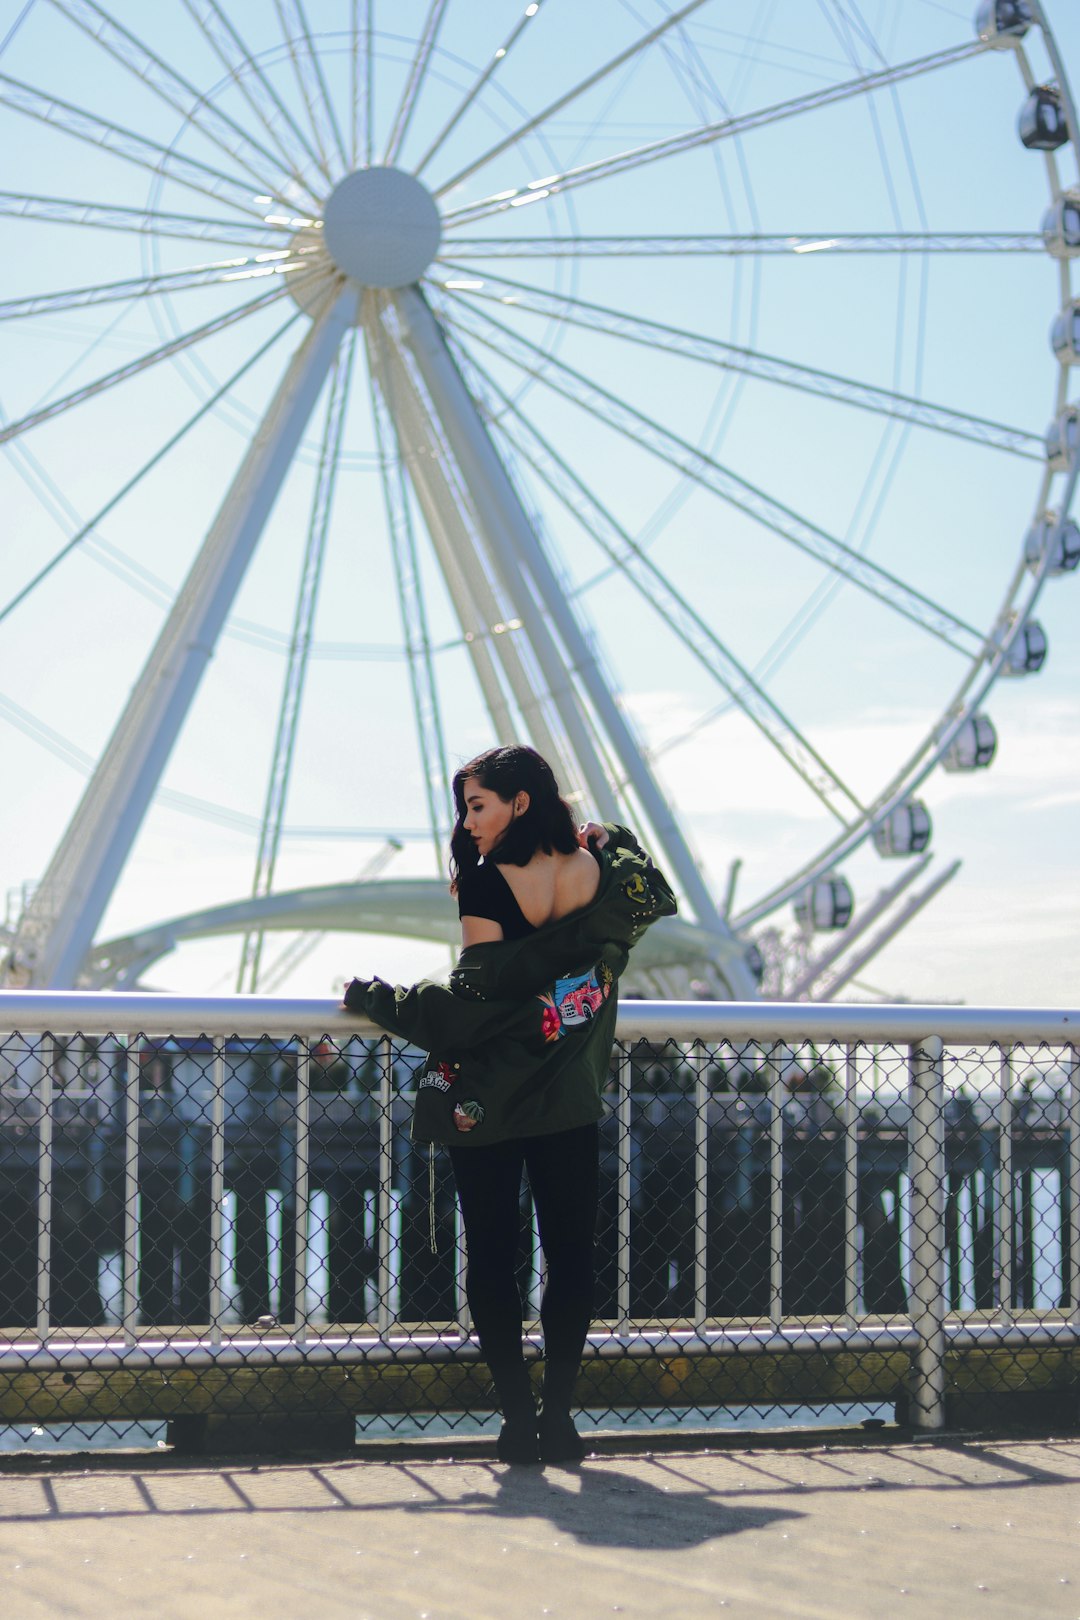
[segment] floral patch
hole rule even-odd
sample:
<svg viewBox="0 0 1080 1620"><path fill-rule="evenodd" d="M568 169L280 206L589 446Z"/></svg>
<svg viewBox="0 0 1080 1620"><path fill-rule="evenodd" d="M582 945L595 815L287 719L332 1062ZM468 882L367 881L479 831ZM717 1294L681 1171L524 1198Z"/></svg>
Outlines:
<svg viewBox="0 0 1080 1620"><path fill-rule="evenodd" d="M543 1006L541 1024L541 1032L545 1041L554 1041L559 1039L562 1033L560 1017L553 1001L542 996Z"/></svg>

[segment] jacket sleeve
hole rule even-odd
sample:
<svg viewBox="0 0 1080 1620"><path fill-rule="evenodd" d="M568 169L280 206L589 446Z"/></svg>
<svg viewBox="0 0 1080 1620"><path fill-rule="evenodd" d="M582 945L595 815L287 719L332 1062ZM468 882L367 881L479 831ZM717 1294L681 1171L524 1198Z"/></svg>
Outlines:
<svg viewBox="0 0 1080 1620"><path fill-rule="evenodd" d="M608 843L604 848L626 848L637 854L644 854L642 847L635 835L628 827L616 823L608 822L603 824L605 831L609 834Z"/></svg>
<svg viewBox="0 0 1080 1620"><path fill-rule="evenodd" d="M345 991L344 1004L347 1010L367 1017L382 1028L428 1051L438 1053L467 1051L481 1044L506 1024L508 1008L504 1002L476 1001L458 995L443 985L425 980L413 986L394 986L376 977L371 979L354 979Z"/></svg>
<svg viewBox="0 0 1080 1620"><path fill-rule="evenodd" d="M650 921L658 917L676 915L678 910L676 898L669 882L630 829L618 824L604 823L610 836L608 848L627 851L638 860L641 877L648 889L651 915Z"/></svg>

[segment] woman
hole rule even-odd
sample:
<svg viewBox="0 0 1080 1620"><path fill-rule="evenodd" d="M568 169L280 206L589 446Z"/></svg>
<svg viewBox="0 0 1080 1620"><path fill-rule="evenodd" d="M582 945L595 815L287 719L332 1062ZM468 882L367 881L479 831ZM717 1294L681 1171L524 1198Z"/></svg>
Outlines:
<svg viewBox="0 0 1080 1620"><path fill-rule="evenodd" d="M531 747L511 746L487 751L458 770L453 780L456 814L449 863L462 926L462 954L448 984L395 988L376 980L354 980L346 992L345 1005L433 1054L418 1081L413 1138L448 1146L466 1233L468 1303L504 1418L497 1454L504 1462L570 1462L585 1454L569 1412L593 1302L593 1248L598 1196L598 1126L614 1037L618 981L630 948L655 918L676 910L670 888L625 828L588 823L578 830L549 765ZM542 1405L538 1416L523 1352L521 1300L515 1276L523 1169L528 1177L548 1272L541 1308L545 1353Z"/></svg>

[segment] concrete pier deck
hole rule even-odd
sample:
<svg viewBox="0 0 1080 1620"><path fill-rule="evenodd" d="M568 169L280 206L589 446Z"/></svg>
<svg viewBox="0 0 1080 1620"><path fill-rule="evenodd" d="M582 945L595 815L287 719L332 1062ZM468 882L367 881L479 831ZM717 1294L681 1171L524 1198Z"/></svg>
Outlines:
<svg viewBox="0 0 1080 1620"><path fill-rule="evenodd" d="M737 1449L609 1452L573 1469L511 1469L464 1451L455 1459L416 1453L328 1461L252 1459L217 1462L136 1455L5 1459L0 1475L0 1603L5 1614L97 1620L287 1620L583 1620L612 1615L638 1620L730 1614L733 1620L890 1620L894 1617L1080 1619L1080 1439L950 1439L871 1445L840 1439L794 1447L752 1443Z"/></svg>

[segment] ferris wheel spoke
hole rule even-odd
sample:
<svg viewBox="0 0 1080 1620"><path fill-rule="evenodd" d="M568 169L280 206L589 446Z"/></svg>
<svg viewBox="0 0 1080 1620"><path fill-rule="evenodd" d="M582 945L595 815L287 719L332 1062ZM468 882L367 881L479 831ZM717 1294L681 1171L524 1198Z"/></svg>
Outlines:
<svg viewBox="0 0 1080 1620"><path fill-rule="evenodd" d="M439 186L434 193L438 198L445 195L505 151L516 145L572 102L649 48L669 30L682 22L707 0L691 0L625 49L553 101L526 123L509 134Z"/></svg>
<svg viewBox="0 0 1080 1620"><path fill-rule="evenodd" d="M67 310L93 307L105 303L145 298L208 286L221 285L252 276L287 273L307 268L303 259L293 259L289 248L261 254L238 257L192 268L10 300L0 301L0 321L20 319Z"/></svg>
<svg viewBox="0 0 1080 1620"><path fill-rule="evenodd" d="M97 528L196 425L204 418L301 318L302 312L298 309L229 376L169 438L101 508L71 536L61 549L0 609L1 625L71 553L90 538L101 539L94 534ZM9 452L15 446L8 445Z"/></svg>
<svg viewBox="0 0 1080 1620"><path fill-rule="evenodd" d="M348 166L348 156L315 45L301 0L273 0L293 67L293 70L320 156L322 172L329 178L333 165L335 148L343 166Z"/></svg>
<svg viewBox="0 0 1080 1620"><path fill-rule="evenodd" d="M5 74L0 74L0 104L84 142L103 149L152 173L164 175L188 189L228 203L245 214L256 215L249 182L164 146L157 142Z"/></svg>
<svg viewBox="0 0 1080 1620"><path fill-rule="evenodd" d="M983 52L987 47L977 40L935 54L893 66L780 103L711 123L552 175L498 193L446 214L446 224L461 224L532 203L602 179L636 171L646 165L761 128L958 63Z"/></svg>
<svg viewBox="0 0 1080 1620"><path fill-rule="evenodd" d="M362 152L370 167L370 154L365 133L362 126L366 119L366 110L370 96L370 87L372 36L372 0L350 0L350 26L351 46L349 54L350 97L349 167L354 170L360 164ZM361 75L361 63L365 66L365 76Z"/></svg>
<svg viewBox="0 0 1080 1620"><path fill-rule="evenodd" d="M1043 436L917 398L723 341L565 294L555 294L523 282L489 274L487 280L512 291L514 307L534 314L551 315L569 324L669 353L678 353L714 366L823 397L1040 462L1046 460ZM505 305L508 298L476 286L470 288L470 300Z"/></svg>
<svg viewBox="0 0 1080 1620"><path fill-rule="evenodd" d="M463 357L491 395L499 400L503 412L492 414L493 426L559 500L664 623L783 757L824 805L845 827L865 813L860 801L636 541L489 374L471 358Z"/></svg>
<svg viewBox="0 0 1080 1620"><path fill-rule="evenodd" d="M482 91L496 73L510 51L517 44L527 25L540 10L540 0L531 0L517 23L503 42L495 51L490 61L470 86L448 119L441 128L413 170L418 177L442 147L449 136L476 101Z"/></svg>
<svg viewBox="0 0 1080 1620"><path fill-rule="evenodd" d="M429 625L404 464L396 450L393 422L373 370L369 368L370 395L381 481L398 601L404 630L407 664L423 769L428 819L437 852L442 850L448 830L444 807L453 801L446 766L447 757Z"/></svg>
<svg viewBox="0 0 1080 1620"><path fill-rule="evenodd" d="M67 535L83 529L85 521L60 487L23 441L15 441L4 447L4 452L19 477L57 526ZM99 534L86 537L86 551L124 583L158 606L166 606L172 599L173 590L165 581Z"/></svg>
<svg viewBox="0 0 1080 1620"><path fill-rule="evenodd" d="M98 45L187 120L202 135L230 157L258 182L260 191L275 191L280 159L226 113L213 106L197 88L93 0L49 0L53 7L92 38Z"/></svg>
<svg viewBox="0 0 1080 1620"><path fill-rule="evenodd" d="M244 245L261 243L313 222L309 219L296 216L276 225L265 222L237 221L81 200L27 195L20 193L0 192L0 216L28 218L35 221L153 236Z"/></svg>
<svg viewBox="0 0 1080 1620"><path fill-rule="evenodd" d="M288 287L278 286L238 308L186 332L131 362L0 428L0 444L6 443L49 420L61 415L169 358L219 333L267 307L286 295Z"/></svg>
<svg viewBox="0 0 1080 1620"><path fill-rule="evenodd" d="M282 136L279 125L283 123L302 154L326 176L317 153L268 78L254 53L249 48L216 0L182 0L186 10L200 29L241 95L273 142L288 171L303 187L308 196L316 196L304 174L303 164L297 162L297 152Z"/></svg>
<svg viewBox="0 0 1080 1620"><path fill-rule="evenodd" d="M374 128L374 22L375 0L361 0L363 12L365 77L363 147L365 165L371 166L373 158Z"/></svg>
<svg viewBox="0 0 1080 1620"><path fill-rule="evenodd" d="M454 294L456 329L511 362L556 394L574 403L628 439L743 512L760 524L971 660L979 658L984 650L984 636L957 616L738 475L684 439L488 315L483 316L490 330L478 330L468 306Z"/></svg>
<svg viewBox="0 0 1080 1620"><path fill-rule="evenodd" d="M393 166L400 151L414 112L447 5L448 0L432 0L411 65L408 78L394 121L383 159L384 164Z"/></svg>
<svg viewBox="0 0 1080 1620"><path fill-rule="evenodd" d="M516 236L490 237L455 234L448 222L445 238L448 248L437 256L437 262L460 256L475 259L707 256L713 257L783 255L828 251L833 254L1026 253L1045 254L1045 240L1040 232L934 232L770 234Z"/></svg>

